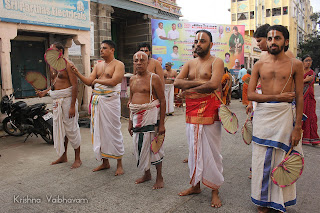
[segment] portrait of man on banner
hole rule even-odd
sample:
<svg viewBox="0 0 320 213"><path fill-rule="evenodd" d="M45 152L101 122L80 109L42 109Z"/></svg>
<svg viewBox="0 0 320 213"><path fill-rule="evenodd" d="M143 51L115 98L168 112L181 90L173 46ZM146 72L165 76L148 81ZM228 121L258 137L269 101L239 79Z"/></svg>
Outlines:
<svg viewBox="0 0 320 213"><path fill-rule="evenodd" d="M243 49L244 42L243 37L244 39L245 25L234 25L207 23L186 22L182 22L175 20L167 20L151 19L152 39L152 56L154 59L161 60L163 65L169 62L173 62L172 70L178 70L182 66L196 54L196 47L192 48L194 42L195 32L200 29L208 30L212 35L213 46L210 50L211 55L221 57L224 61L224 65L229 69L237 70L239 64L244 64L244 47Z"/></svg>

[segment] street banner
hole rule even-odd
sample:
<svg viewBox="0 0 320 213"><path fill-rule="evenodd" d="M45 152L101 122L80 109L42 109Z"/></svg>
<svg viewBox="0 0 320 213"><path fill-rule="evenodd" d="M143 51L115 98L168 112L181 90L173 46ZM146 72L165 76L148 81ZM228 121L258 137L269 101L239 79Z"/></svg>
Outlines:
<svg viewBox="0 0 320 213"><path fill-rule="evenodd" d="M68 1L62 0L0 0L0 21L5 22L11 22L27 24L39 25L57 27L74 29L81 30L90 30L89 2L89 0L70 0Z"/></svg>
<svg viewBox="0 0 320 213"><path fill-rule="evenodd" d="M244 39L245 25L230 25L206 23L187 22L174 20L167 20L151 19L152 33L152 57L162 62L163 68L166 62L172 62L173 64L172 68L180 70L183 64L192 59L192 46L194 43L195 35L196 31L203 29L211 32L213 41L213 46L210 51L212 56L216 56L222 59L227 67L231 70L233 74L237 74L241 64L244 64Z"/></svg>

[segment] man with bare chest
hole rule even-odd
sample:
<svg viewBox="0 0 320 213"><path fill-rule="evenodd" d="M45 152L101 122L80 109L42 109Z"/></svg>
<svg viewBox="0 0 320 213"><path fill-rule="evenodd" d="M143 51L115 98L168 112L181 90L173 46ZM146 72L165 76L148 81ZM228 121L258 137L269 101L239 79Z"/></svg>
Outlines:
<svg viewBox="0 0 320 213"><path fill-rule="evenodd" d="M142 183L151 179L150 164L156 166L157 173L156 182L153 186L153 189L159 189L164 187L164 184L162 174L162 161L165 153L162 146L159 151L155 153L150 149L152 139L157 135L161 135L165 134L164 119L166 106L164 92L162 87L162 83L159 76L147 71L148 61L148 56L144 52L140 51L133 56L134 66L136 73L130 80L130 97L129 101L130 115L128 130L131 136L133 136L134 151L137 162L137 167L145 173L141 178L137 179L135 183L138 184Z"/></svg>
<svg viewBox="0 0 320 213"><path fill-rule="evenodd" d="M289 33L285 26L275 25L268 28L267 33L267 45L269 56L263 60L259 60L254 66L248 89L248 98L249 100L258 102L253 117L252 158L252 167L251 198L254 204L259 205L258 212L269 212L272 208L280 212L285 212L287 206L296 204L296 191L295 184L282 188L272 182L270 176L272 171L283 159L292 146L296 152L302 153L302 149L300 141L301 135L303 104L303 68L302 63L298 60L287 56L284 51L288 48L289 42ZM255 91L258 79L260 79L262 94L255 93ZM296 107L291 103L294 98L296 102Z"/></svg>
<svg viewBox="0 0 320 213"><path fill-rule="evenodd" d="M151 48L149 44L147 43L140 43L138 47L138 51L140 51L145 52L148 56L148 65L147 70L150 72L157 74L160 78L163 84L163 88L164 86L164 73L161 65L159 61L152 58ZM136 74L136 72L134 69L134 74Z"/></svg>
<svg viewBox="0 0 320 213"><path fill-rule="evenodd" d="M65 70L58 72L51 68L50 69L50 74L52 86L46 90L42 91L37 91L37 96L42 97L48 93L52 97L53 101L53 134L54 146L59 156L59 159L51 163L52 165L67 162L67 146L68 142L70 142L75 151L75 160L71 168L76 168L80 167L82 163L80 159L80 146L81 138L80 131L78 123L78 104L77 100L78 86L77 79L71 70L72 63L66 59L67 63L67 67ZM64 48L61 43L55 42L57 43L52 44L50 48L53 48L64 54Z"/></svg>
<svg viewBox="0 0 320 213"><path fill-rule="evenodd" d="M259 60L263 60L269 56L271 54L268 52L267 41L267 31L270 26L269 24L265 24L256 29L256 30L254 33L254 38L256 39L257 45L260 49L262 51ZM289 50L288 47L285 47L284 50L285 54L290 58L295 58L295 57L292 52L292 51Z"/></svg>
<svg viewBox="0 0 320 213"><path fill-rule="evenodd" d="M124 75L124 65L121 61L114 59L114 53L116 46L114 42L110 40L104 40L101 45L100 54L104 61L105 62L98 63L94 68L90 76L86 77L84 76L73 66L73 70L77 77L85 84L93 88L91 106L91 130L93 149L97 160L104 162L92 171L97 171L110 168L110 166L108 158L117 159L117 168L115 175L121 175L124 173L122 165L122 157L124 153L123 139L121 131L121 121L120 123L121 112L120 95L122 79Z"/></svg>
<svg viewBox="0 0 320 213"><path fill-rule="evenodd" d="M173 115L174 109L174 84L173 86L174 81L177 76L177 72L176 71L171 69L172 65L172 63L171 62L167 62L165 65L164 75L165 81L165 89L166 107L166 114L169 115Z"/></svg>
<svg viewBox="0 0 320 213"><path fill-rule="evenodd" d="M212 195L211 206L217 208L221 207L221 201L219 197L219 188L224 181L222 173L222 157L220 153L221 149L221 124L218 117L218 109L220 102L213 92L217 89L218 94L221 93L221 82L224 71L224 62L219 58L210 55L210 50L213 46L211 32L204 30L198 30L196 34L194 43L198 57L187 62L184 66L174 82L175 87L183 89L186 97L186 129L189 146L189 154L188 163L190 171L191 184L191 188L179 193L180 197L192 194L196 194L201 192L200 185L200 181L206 186L212 189Z"/></svg>

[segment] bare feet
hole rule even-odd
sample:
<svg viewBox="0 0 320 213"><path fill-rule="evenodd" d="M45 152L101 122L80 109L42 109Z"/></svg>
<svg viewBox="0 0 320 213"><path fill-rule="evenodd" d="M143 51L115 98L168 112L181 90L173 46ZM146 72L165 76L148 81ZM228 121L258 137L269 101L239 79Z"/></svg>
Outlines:
<svg viewBox="0 0 320 213"><path fill-rule="evenodd" d="M188 163L188 158L187 158L183 160L183 163Z"/></svg>
<svg viewBox="0 0 320 213"><path fill-rule="evenodd" d="M201 189L197 187L192 186L191 188L190 186L190 188L179 193L179 196L185 196L193 194L197 194L201 193Z"/></svg>
<svg viewBox="0 0 320 213"><path fill-rule="evenodd" d="M138 184L151 180L151 175L146 174L144 175L140 178L135 181L135 184Z"/></svg>
<svg viewBox="0 0 320 213"><path fill-rule="evenodd" d="M72 166L71 165L71 169L79 168L82 164L82 161L80 160L75 160Z"/></svg>
<svg viewBox="0 0 320 213"><path fill-rule="evenodd" d="M93 172L100 171L100 170L109 169L110 167L109 161L104 159L103 158L103 163L99 166L94 169L93 168Z"/></svg>
<svg viewBox="0 0 320 213"><path fill-rule="evenodd" d="M156 183L154 184L152 189L159 189L164 187L164 184L163 177L159 178L157 178L156 181Z"/></svg>
<svg viewBox="0 0 320 213"><path fill-rule="evenodd" d="M115 175L115 176L119 176L124 174L124 171L122 165L122 159L117 159L117 169Z"/></svg>
<svg viewBox="0 0 320 213"><path fill-rule="evenodd" d="M122 167L118 167L116 171L115 176L119 176L124 174L124 171Z"/></svg>
<svg viewBox="0 0 320 213"><path fill-rule="evenodd" d="M53 165L67 162L68 160L67 161L67 156L66 155L62 155L60 158L50 164Z"/></svg>
<svg viewBox="0 0 320 213"><path fill-rule="evenodd" d="M212 196L211 207L220 208L222 205L221 201L218 194L219 194L219 191L217 190L212 190Z"/></svg>
<svg viewBox="0 0 320 213"><path fill-rule="evenodd" d="M270 212L271 209L266 207L258 207L258 213L266 213Z"/></svg>

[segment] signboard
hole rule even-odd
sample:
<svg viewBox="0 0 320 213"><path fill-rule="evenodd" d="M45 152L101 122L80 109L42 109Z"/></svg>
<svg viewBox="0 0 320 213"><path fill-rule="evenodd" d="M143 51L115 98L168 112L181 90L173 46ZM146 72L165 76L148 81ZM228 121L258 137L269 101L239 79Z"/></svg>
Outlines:
<svg viewBox="0 0 320 213"><path fill-rule="evenodd" d="M167 62L173 62L173 69L180 69L183 64L192 58L192 45L194 44L195 32L201 29L207 30L212 33L213 45L210 51L212 56L217 56L224 60L225 66L231 69L240 69L240 65L244 63L244 37L245 25L227 25L203 23L185 22L173 20L165 20L151 19L152 33L152 57L161 61L163 66Z"/></svg>
<svg viewBox="0 0 320 213"><path fill-rule="evenodd" d="M89 0L71 0L67 1L63 0L0 0L0 21L7 22L11 22L28 24L48 26L66 28L82 30L90 30L89 4Z"/></svg>
<svg viewBox="0 0 320 213"><path fill-rule="evenodd" d="M72 46L68 49L69 55L80 56L81 54L81 45L79 45L75 44L73 40L72 41ZM95 23L91 22L90 29L90 39L91 51L90 55L93 56L94 56L94 24Z"/></svg>

